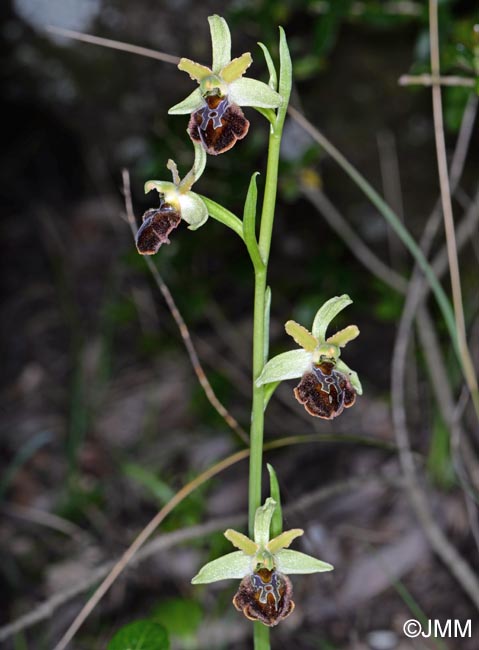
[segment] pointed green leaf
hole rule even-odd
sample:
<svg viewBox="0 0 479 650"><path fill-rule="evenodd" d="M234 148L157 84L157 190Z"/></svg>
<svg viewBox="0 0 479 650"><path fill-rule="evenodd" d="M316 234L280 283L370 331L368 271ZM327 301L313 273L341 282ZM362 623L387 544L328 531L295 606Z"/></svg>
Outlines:
<svg viewBox="0 0 479 650"><path fill-rule="evenodd" d="M161 195L172 191L176 191L176 187L172 182L166 181L149 180L145 183L144 188L145 194L149 192L154 189L158 191Z"/></svg>
<svg viewBox="0 0 479 650"><path fill-rule="evenodd" d="M211 75L212 75L212 70L206 66L202 65L191 60L186 58L181 58L178 67L179 70L187 72L189 74L190 78L199 82L203 79Z"/></svg>
<svg viewBox="0 0 479 650"><path fill-rule="evenodd" d="M201 568L197 575L191 580L192 584L205 584L214 582L225 579L241 579L251 572L251 558L240 551L235 551L210 562Z"/></svg>
<svg viewBox="0 0 479 650"><path fill-rule="evenodd" d="M281 549L288 548L294 539L304 534L304 531L301 529L291 529L280 534L275 537L268 543L267 547L270 552L276 555Z"/></svg>
<svg viewBox="0 0 479 650"><path fill-rule="evenodd" d="M278 82L276 69L269 51L267 47L263 43L259 42L257 43L261 48L263 52L266 62L270 76L268 84L273 90L277 90L277 86Z"/></svg>
<svg viewBox="0 0 479 650"><path fill-rule="evenodd" d="M229 83L241 77L249 67L252 62L252 57L250 53L246 52L239 57L234 59L230 62L220 71L219 75L225 82Z"/></svg>
<svg viewBox="0 0 479 650"><path fill-rule="evenodd" d="M311 366L312 362L312 357L310 353L302 349L296 349L280 354L268 361L259 377L256 381L256 385L259 386L273 382L297 378L301 377Z"/></svg>
<svg viewBox="0 0 479 650"><path fill-rule="evenodd" d="M351 369L340 359L335 363L335 369L336 369L344 374L348 377L350 382L352 386L355 390L358 395L362 395L363 391L362 386L357 373Z"/></svg>
<svg viewBox="0 0 479 650"><path fill-rule="evenodd" d="M258 548L257 544L250 539L245 535L239 532L232 529L229 529L224 532L224 535L234 546L242 551L247 555L253 556L257 553Z"/></svg>
<svg viewBox="0 0 479 650"><path fill-rule="evenodd" d="M231 101L241 106L248 106L266 108L277 108L281 103L281 98L279 94L263 82L250 78L241 78L232 82L229 86L228 96Z"/></svg>
<svg viewBox="0 0 479 650"><path fill-rule="evenodd" d="M261 547L266 547L267 544L270 538L270 530L271 520L277 503L270 497L266 499L266 500L263 506L258 507L256 510L254 522L254 541Z"/></svg>
<svg viewBox="0 0 479 650"><path fill-rule="evenodd" d="M225 19L217 15L208 16L212 45L212 69L215 74L218 74L231 60L231 38L230 31Z"/></svg>
<svg viewBox="0 0 479 650"><path fill-rule="evenodd" d="M345 347L347 343L355 339L360 333L358 327L355 325L350 325L331 336L326 339L326 342L335 345L339 347Z"/></svg>
<svg viewBox="0 0 479 650"><path fill-rule="evenodd" d="M205 102L202 96L200 89L198 87L182 101L172 107L168 110L168 114L172 115L189 114L194 112L204 106Z"/></svg>
<svg viewBox="0 0 479 650"><path fill-rule="evenodd" d="M189 230L196 230L204 224L208 218L208 210L205 204L199 196L193 192L190 191L185 194L180 195L181 216L189 225Z"/></svg>
<svg viewBox="0 0 479 650"><path fill-rule="evenodd" d="M287 549L283 550L280 550L276 555L277 568L283 573L287 575L296 574L308 574L333 570L334 567L330 564L319 560L306 554L292 550Z"/></svg>
<svg viewBox="0 0 479 650"><path fill-rule="evenodd" d="M270 479L270 497L277 503L273 515L270 528L270 533L272 537L277 537L282 531L282 513L280 489L275 470L268 462L267 467ZM268 546L268 548L272 553L274 551Z"/></svg>
<svg viewBox="0 0 479 650"><path fill-rule="evenodd" d="M282 99L282 105L278 113L278 126L281 128L286 116L286 112L290 96L292 84L292 65L291 58L286 38L285 33L282 27L279 27L280 35L279 51L280 57L280 71L278 91Z"/></svg>
<svg viewBox="0 0 479 650"><path fill-rule="evenodd" d="M322 305L315 316L312 328L312 335L317 338L320 343L324 341L327 328L330 323L340 311L352 303L352 301L348 295L344 294L341 296L337 296L332 298Z"/></svg>
<svg viewBox="0 0 479 650"><path fill-rule="evenodd" d="M256 236L256 230L255 226L256 220L257 189L256 184L256 178L259 172L255 172L251 178L244 206L243 223L243 234L246 245L255 269L260 269L264 268L264 264L261 258Z"/></svg>
<svg viewBox="0 0 479 650"><path fill-rule="evenodd" d="M292 320L290 320L285 323L285 329L288 335L292 337L295 342L308 352L313 352L318 345L318 342L312 334L303 326Z"/></svg>
<svg viewBox="0 0 479 650"><path fill-rule="evenodd" d="M270 327L270 321L271 301L272 295L270 286L266 286L265 297L264 322L264 363L266 363L269 355Z"/></svg>

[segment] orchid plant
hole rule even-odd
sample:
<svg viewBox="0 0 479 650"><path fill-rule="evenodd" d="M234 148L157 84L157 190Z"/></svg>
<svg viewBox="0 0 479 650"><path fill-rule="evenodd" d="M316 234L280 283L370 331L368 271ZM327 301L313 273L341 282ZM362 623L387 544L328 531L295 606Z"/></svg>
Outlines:
<svg viewBox="0 0 479 650"><path fill-rule="evenodd" d="M221 222L241 237L250 256L255 278L253 335L253 378L249 481L249 537L239 531L227 530L224 535L238 549L206 564L192 580L193 584L208 583L225 579L241 579L238 591L233 599L234 606L254 622L254 646L256 650L269 649L269 630L293 612L292 586L288 575L330 571L333 567L328 563L288 548L304 532L300 529L282 531L280 495L274 471L269 465L272 496L261 505L262 484L264 416L269 400L280 381L302 377L293 394L311 415L329 420L336 417L353 404L362 391L357 374L348 367L340 357L342 348L359 335L358 327L351 325L326 338L326 330L335 316L353 301L346 295L332 298L319 308L310 331L292 320L285 324L286 331L300 347L268 359L271 292L266 282L276 202L280 145L292 84L292 65L285 35L281 27L279 44L280 66L278 74L268 49L260 43L269 72L268 83L244 76L253 61L250 52L232 59L230 31L224 18L214 15L209 18L213 52L211 68L182 57L177 68L188 73L199 85L188 97L170 109L169 114L180 115L189 114L188 132L194 146L195 156L191 170L181 180L175 162L169 159L167 166L173 176L173 181L149 180L145 185L145 191L156 190L160 197L160 205L147 210L137 234L137 248L140 254L152 255L169 242L169 236L184 220L192 231L204 225L209 216ZM240 107L253 107L269 121L268 156L261 213L257 208L256 172L251 176L242 219L214 201L191 191L205 170L208 155L219 155L228 151L247 135L250 125Z"/></svg>

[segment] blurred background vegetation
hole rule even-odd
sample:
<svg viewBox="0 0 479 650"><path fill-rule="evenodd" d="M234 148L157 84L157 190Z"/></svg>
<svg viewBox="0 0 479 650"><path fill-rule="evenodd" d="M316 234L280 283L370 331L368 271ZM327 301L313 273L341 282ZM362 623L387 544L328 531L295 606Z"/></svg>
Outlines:
<svg viewBox="0 0 479 650"><path fill-rule="evenodd" d="M398 85L400 75L429 73L428 2L329 0L204 2L136 0L9 0L2 2L1 84L4 110L1 178L3 319L0 507L2 511L1 616L3 625L86 579L95 568L118 556L153 515L189 478L242 445L208 403L194 374L171 315L136 250L124 214L120 170L129 169L137 218L157 201L142 190L145 179L170 177L164 165L171 156L185 172L193 156L184 118L166 112L192 89L190 80L172 65L47 34L48 23L207 62L211 61L207 16L218 12L228 20L233 36L233 55L253 52L252 77L268 79L258 40L276 52L278 23L286 29L294 64L295 84L292 100L386 198L418 240L439 195L430 88ZM322 301L346 292L355 300L343 318L358 325L362 334L345 359L362 376L364 396L335 422L313 421L294 400L290 386L280 386L267 419L267 438L313 433L327 434L328 441L268 453L282 484L288 527L305 527L304 549L338 566L332 574L295 579L297 612L274 632L273 647L372 650L418 649L402 636L401 623L409 617L478 619L473 604L430 547L403 491L390 410L391 357L405 297L367 269L341 235L344 222L383 263L407 279L414 267L410 256L363 194L293 121L286 123L271 267L273 353L287 349L282 323L291 318L308 324ZM188 325L214 391L245 428L249 421L252 273L240 240L213 220L194 234L181 226L155 260ZM188 541L154 553L119 580L75 639L72 648L101 648L123 624L146 618L167 627L174 648L249 648L249 624L229 605L235 587L192 588L188 582L200 564L230 548L220 534L201 535L201 530ZM476 572L478 567L475 495L479 490L477 423L466 408L463 423L467 444L466 489L450 444L450 429L439 407L421 337L411 336L405 406L414 448L435 517ZM263 118L246 108L251 133L227 155L209 159L207 170L196 189L240 215L251 172L264 170L268 128ZM247 471L245 462L215 478L176 509L160 530L170 532L246 511ZM442 72L470 79L477 75L473 26L479 19L474 2L441 1L439 16ZM5 646L17 650L51 648L80 607L91 586L74 598L67 597L34 627L18 632ZM477 237L470 237L460 256L466 315L475 360L478 356ZM453 85L443 91L448 150L451 154L466 110L475 111L475 87ZM474 206L479 158L479 131L474 125L454 204L458 216ZM462 383L442 321L432 301L430 309L453 397L461 396ZM478 647L476 639L425 640L421 647L467 650ZM440 251L445 239L440 231L432 250ZM326 499L321 489L337 486ZM358 479L353 490L343 482Z"/></svg>

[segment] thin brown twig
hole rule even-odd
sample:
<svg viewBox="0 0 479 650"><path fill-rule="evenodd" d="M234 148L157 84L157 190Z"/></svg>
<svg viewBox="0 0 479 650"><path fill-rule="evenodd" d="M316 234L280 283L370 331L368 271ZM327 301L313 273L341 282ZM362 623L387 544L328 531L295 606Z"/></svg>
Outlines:
<svg viewBox="0 0 479 650"><path fill-rule="evenodd" d="M431 86L448 86L475 87L475 79L469 77L453 76L445 76L425 74L417 75L409 75L405 74L400 77L398 81L399 85L404 86L414 85Z"/></svg>
<svg viewBox="0 0 479 650"><path fill-rule="evenodd" d="M152 275L159 289L162 294L179 330L194 370L199 382L203 389L209 402L227 424L240 438L245 444L249 444L249 437L246 432L224 406L217 397L203 369L195 347L193 343L187 326L168 287L161 276L157 268L150 258L146 256L145 260ZM128 172L125 168L122 173L123 181L123 189L127 218L134 237L135 237L137 228L133 208L130 185L130 177Z"/></svg>
<svg viewBox="0 0 479 650"><path fill-rule="evenodd" d="M57 27L52 25L45 26L46 31L60 36L108 48L127 52L128 53L137 54L141 56L151 58L175 65L179 64L180 58L163 52L110 39L99 37L81 32Z"/></svg>
<svg viewBox="0 0 479 650"><path fill-rule="evenodd" d="M435 82L432 87L433 113L438 168L443 216L446 238L453 303L459 349L465 376L478 418L479 416L479 392L476 374L469 350L467 341L457 249L451 195L448 172L442 108L441 87ZM431 68L434 77L438 77L440 73L439 42L438 11L437 0L429 0L429 21Z"/></svg>

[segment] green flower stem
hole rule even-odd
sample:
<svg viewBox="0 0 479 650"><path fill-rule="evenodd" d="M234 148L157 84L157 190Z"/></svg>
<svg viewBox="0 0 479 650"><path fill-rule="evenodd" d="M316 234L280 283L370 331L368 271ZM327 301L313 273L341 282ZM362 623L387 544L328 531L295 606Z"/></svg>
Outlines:
<svg viewBox="0 0 479 650"><path fill-rule="evenodd" d="M253 534L254 517L256 510L261 504L261 488L264 418L264 386L257 387L255 383L263 370L265 359L265 313L267 270L274 219L276 198L280 147L283 121L276 128L272 127L270 132L266 179L264 193L259 242L259 249L265 268L255 268L254 320L253 327L253 384L252 417L250 440L251 451L250 458L249 483L249 533Z"/></svg>
<svg viewBox="0 0 479 650"><path fill-rule="evenodd" d="M270 650L270 628L265 626L261 622L257 621L254 624L254 650Z"/></svg>

